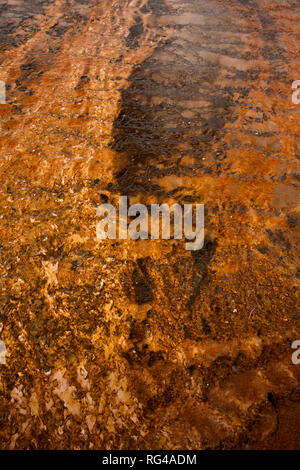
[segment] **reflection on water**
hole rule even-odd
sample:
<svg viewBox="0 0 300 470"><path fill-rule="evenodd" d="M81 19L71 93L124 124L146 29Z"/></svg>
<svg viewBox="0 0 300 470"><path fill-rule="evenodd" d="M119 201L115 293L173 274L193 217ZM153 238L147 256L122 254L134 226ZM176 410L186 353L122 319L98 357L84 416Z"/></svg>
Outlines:
<svg viewBox="0 0 300 470"><path fill-rule="evenodd" d="M238 111L233 108L241 104L250 91L250 83L246 82L250 69L255 70L255 58L249 49L242 14L238 15L240 22L236 24L237 18L232 16L232 10L217 2L189 2L184 5L174 1L171 8L156 18L155 25L168 30L168 39L158 45L142 64L138 64L129 77L129 86L122 93L122 108L114 124L114 139L113 148L121 153L122 157L118 158L121 169L117 176L122 186L122 175L126 174L122 188L124 190L128 181L128 165L130 176L136 167L139 174L148 170L150 164L162 164L165 171L172 170L179 174L178 165L186 159L194 170L215 173L217 163L224 157L226 147L224 143L225 127L238 118ZM143 188L147 188L146 178L143 182ZM214 151L219 140L218 152ZM135 191L134 185L128 189Z"/></svg>

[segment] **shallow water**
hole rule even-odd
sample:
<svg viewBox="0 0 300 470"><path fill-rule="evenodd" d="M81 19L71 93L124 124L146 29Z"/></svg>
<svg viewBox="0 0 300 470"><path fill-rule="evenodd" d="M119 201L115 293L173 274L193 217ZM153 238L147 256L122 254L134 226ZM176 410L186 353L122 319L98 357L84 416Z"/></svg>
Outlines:
<svg viewBox="0 0 300 470"><path fill-rule="evenodd" d="M243 0L47 1L1 2L0 30L1 56L0 79L7 84L7 104L0 105L1 125L0 189L1 205L1 307L2 338L7 348L6 363L0 368L1 414L4 423L0 430L1 448L190 448L299 448L299 368L291 363L291 343L299 337L298 291L299 277L299 107L292 102L292 81L299 79L299 3L292 0ZM206 244L200 252L188 253L180 240L96 241L96 207L103 202L116 204L120 195L129 195L129 203L205 203Z"/></svg>

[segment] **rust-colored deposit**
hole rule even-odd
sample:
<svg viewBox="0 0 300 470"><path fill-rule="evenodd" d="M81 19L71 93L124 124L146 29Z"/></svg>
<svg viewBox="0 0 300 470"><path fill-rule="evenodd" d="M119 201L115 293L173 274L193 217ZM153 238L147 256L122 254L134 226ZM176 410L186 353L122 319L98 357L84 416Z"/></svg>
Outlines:
<svg viewBox="0 0 300 470"><path fill-rule="evenodd" d="M292 363L292 343L300 338L299 288L300 174L300 106L292 102L292 82L300 79L300 6L298 0L33 0L29 1L1 0L0 33L1 57L0 79L6 83L6 104L0 104L1 127L0 180L0 340L0 449L300 449L300 365ZM201 251L186 252L184 240L96 240L96 207L104 201L116 205L120 195L127 195L130 203L205 203L205 245Z"/></svg>

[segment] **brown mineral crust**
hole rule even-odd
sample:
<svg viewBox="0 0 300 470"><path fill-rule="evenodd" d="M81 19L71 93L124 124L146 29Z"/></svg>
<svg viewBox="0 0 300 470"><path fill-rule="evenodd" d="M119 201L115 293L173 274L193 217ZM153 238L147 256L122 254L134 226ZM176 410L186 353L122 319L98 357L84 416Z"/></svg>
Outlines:
<svg viewBox="0 0 300 470"><path fill-rule="evenodd" d="M0 186L1 209L0 244L0 337L6 345L6 364L0 364L0 449L297 449L300 445L300 366L291 362L293 340L300 339L299 288L299 160L300 106L293 105L291 83L299 78L300 7L297 1L151 0L31 1L31 10L25 1L0 1L3 12L0 23L1 62L0 77L7 85L7 103L0 106L1 123ZM182 240L112 240L99 242L96 237L96 207L104 201L117 205L119 195L129 195L129 203L205 203L206 240L203 250L188 253Z"/></svg>

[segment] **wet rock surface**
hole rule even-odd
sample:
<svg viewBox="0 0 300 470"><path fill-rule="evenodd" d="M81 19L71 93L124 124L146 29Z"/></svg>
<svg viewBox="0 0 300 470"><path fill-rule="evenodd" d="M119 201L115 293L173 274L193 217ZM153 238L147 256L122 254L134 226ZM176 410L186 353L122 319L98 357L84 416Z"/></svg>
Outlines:
<svg viewBox="0 0 300 470"><path fill-rule="evenodd" d="M299 338L299 206L300 106L293 105L291 83L299 78L299 5L297 1L233 0L58 1L0 2L1 79L6 83L6 104L0 106L1 121L0 192L1 207L0 284L0 336L6 354L0 365L0 447L4 449L203 449L300 448L299 365L292 364L292 342ZM104 201L117 205L119 195L128 195L130 203L205 203L205 248L193 253L186 251L183 240L96 241L96 207Z"/></svg>

